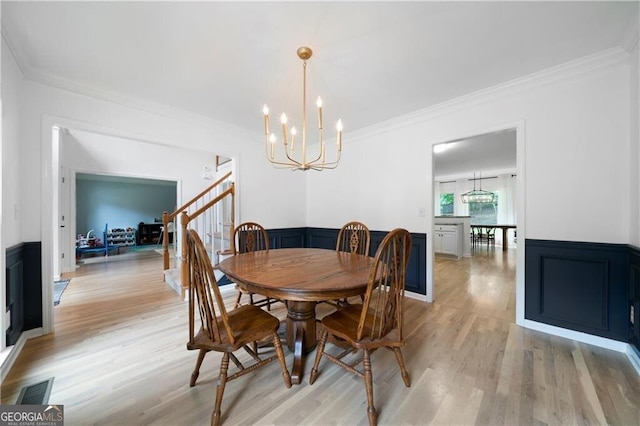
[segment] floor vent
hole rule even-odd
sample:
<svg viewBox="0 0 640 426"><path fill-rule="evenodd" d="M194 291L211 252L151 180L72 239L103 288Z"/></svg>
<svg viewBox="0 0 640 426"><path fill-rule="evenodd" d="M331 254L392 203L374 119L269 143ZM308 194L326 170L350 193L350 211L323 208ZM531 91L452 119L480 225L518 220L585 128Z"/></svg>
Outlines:
<svg viewBox="0 0 640 426"><path fill-rule="evenodd" d="M54 378L50 378L50 379L31 385L23 387L16 402L16 405L43 405L48 404L49 397Z"/></svg>

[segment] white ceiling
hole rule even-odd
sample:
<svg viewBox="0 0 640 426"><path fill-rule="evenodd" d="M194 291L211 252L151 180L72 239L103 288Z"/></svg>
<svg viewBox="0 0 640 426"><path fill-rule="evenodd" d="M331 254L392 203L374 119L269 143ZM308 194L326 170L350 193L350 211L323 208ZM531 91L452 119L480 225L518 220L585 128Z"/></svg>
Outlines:
<svg viewBox="0 0 640 426"><path fill-rule="evenodd" d="M440 151L434 147L434 176L436 180L447 180L462 177L472 177L475 172L479 176L488 176L487 171L491 174L516 172L516 129L509 130L480 135L471 138L448 142L436 146L446 148Z"/></svg>
<svg viewBox="0 0 640 426"><path fill-rule="evenodd" d="M347 133L547 68L611 48L625 46L637 30L638 2L221 2L2 2L2 31L27 78L71 89L138 102L152 102L180 109L258 132L262 131L262 104L267 103L275 115L285 110L294 121L300 122L302 65L295 53L300 45L309 45L315 52L308 65L308 106L319 94L323 96L325 128L330 128L340 116ZM310 126L314 125L315 114L310 114Z"/></svg>

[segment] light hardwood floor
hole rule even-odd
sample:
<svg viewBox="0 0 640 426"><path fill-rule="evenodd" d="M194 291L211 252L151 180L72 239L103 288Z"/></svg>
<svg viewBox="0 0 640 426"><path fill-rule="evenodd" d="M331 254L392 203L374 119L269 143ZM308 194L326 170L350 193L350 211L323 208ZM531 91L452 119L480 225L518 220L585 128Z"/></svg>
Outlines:
<svg viewBox="0 0 640 426"><path fill-rule="evenodd" d="M435 272L438 301L432 304L406 299L405 331L407 344L403 352L412 383L410 389L404 386L391 351L377 351L372 357L375 397L380 424L451 425L608 424L640 425L640 379L624 355L521 328L513 323L515 253L496 251L455 262L437 258ZM161 256L85 265L73 276L60 305L54 308L56 332L29 341L2 385L2 404L13 404L22 386L55 377L49 402L64 405L66 425L106 424L111 425L208 425L213 404L220 354L209 354L205 359L197 386L189 389L188 382L197 354L186 350L187 332L187 304L162 282ZM275 424L284 425L367 424L364 384L335 365L322 362L317 383L308 385L308 375L313 359L308 356L303 384L288 389L283 385L277 362L228 384L222 405L222 419L225 424ZM276 305L272 312L282 317L285 311ZM285 349L289 366L293 356ZM232 305L234 292L225 299Z"/></svg>

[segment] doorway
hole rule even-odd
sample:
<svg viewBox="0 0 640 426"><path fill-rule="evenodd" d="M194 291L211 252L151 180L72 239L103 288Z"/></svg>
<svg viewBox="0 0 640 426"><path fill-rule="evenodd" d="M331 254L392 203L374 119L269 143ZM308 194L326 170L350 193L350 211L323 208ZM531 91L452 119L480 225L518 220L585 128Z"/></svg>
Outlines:
<svg viewBox="0 0 640 426"><path fill-rule="evenodd" d="M518 225L518 217L522 215L518 196L523 184L519 166L522 162L522 124L467 137L447 140L433 145L433 233L434 239L441 224L456 224L460 249L455 253L434 254L432 258L433 299L441 303L450 304L458 308L518 323L523 316L518 307L524 304L524 286L518 285L523 267L516 267L524 264L524 250L518 246L514 237L516 229L509 229L504 242L500 228L487 228L493 230L492 238L477 246L472 233L472 224L484 223L488 225ZM491 198L467 198L470 193L479 194L481 189L483 193L492 193ZM432 252L442 247L434 242Z"/></svg>
<svg viewBox="0 0 640 426"><path fill-rule="evenodd" d="M177 181L88 173L78 173L71 171L71 180L75 185L71 202L75 208L74 221L71 225L72 235L76 237L76 262L65 265L65 272L73 270L75 265L85 263L98 257L111 259L140 251L159 249L162 226L161 222L162 212L172 212L176 209L178 200ZM154 230L155 240L145 233L149 229Z"/></svg>
<svg viewBox="0 0 640 426"><path fill-rule="evenodd" d="M60 246L59 217L65 207L60 203L61 191L61 180L71 184L70 171L123 176L137 178L157 179L177 182L177 203L184 198L183 194L196 194L210 183L202 171L215 169L216 155L210 152L169 145L165 143L131 138L123 132L106 131L100 127L72 120L49 116L43 116L42 121L41 145L42 153L42 188L46 198L42 206L42 236L43 334L53 332L53 285L48 285L52 278L61 273L59 268ZM75 203L67 203L69 214L64 217L68 219L76 213L72 210ZM70 233L73 237L67 251L71 253L75 252L75 236ZM60 129L55 138L52 134L56 128ZM231 168L235 170L235 163L231 162ZM83 138L75 137L81 133ZM66 221L72 223L75 219Z"/></svg>

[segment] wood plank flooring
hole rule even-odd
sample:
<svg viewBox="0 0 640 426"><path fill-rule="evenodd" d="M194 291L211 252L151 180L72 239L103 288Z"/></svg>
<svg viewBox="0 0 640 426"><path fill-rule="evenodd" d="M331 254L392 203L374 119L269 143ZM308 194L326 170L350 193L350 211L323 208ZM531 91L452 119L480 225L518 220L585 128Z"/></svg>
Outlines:
<svg viewBox="0 0 640 426"><path fill-rule="evenodd" d="M378 350L372 357L376 406L380 425L427 425L605 424L640 425L640 379L623 354L520 328L514 324L514 252L496 250L458 261L436 258L436 303L429 304L407 298L405 328L407 344L403 352L412 383L410 389L404 386L392 352ZM148 257L86 265L74 274L59 306L54 308L56 333L29 340L2 386L2 404L14 404L22 386L55 377L49 402L64 405L66 425L208 425L213 405L220 355L211 353L205 359L197 385L190 389L188 382L197 354L187 350L187 306L162 280L162 257ZM286 389L276 363L229 383L221 406L224 424L333 425L367 424L365 391L363 381L324 361L317 382L311 387L307 380L313 359L308 357L303 384ZM283 318L284 310L279 303L271 311ZM318 305L323 313L332 308L327 305ZM230 305L235 294L230 293L226 300ZM289 366L293 356L285 349Z"/></svg>

